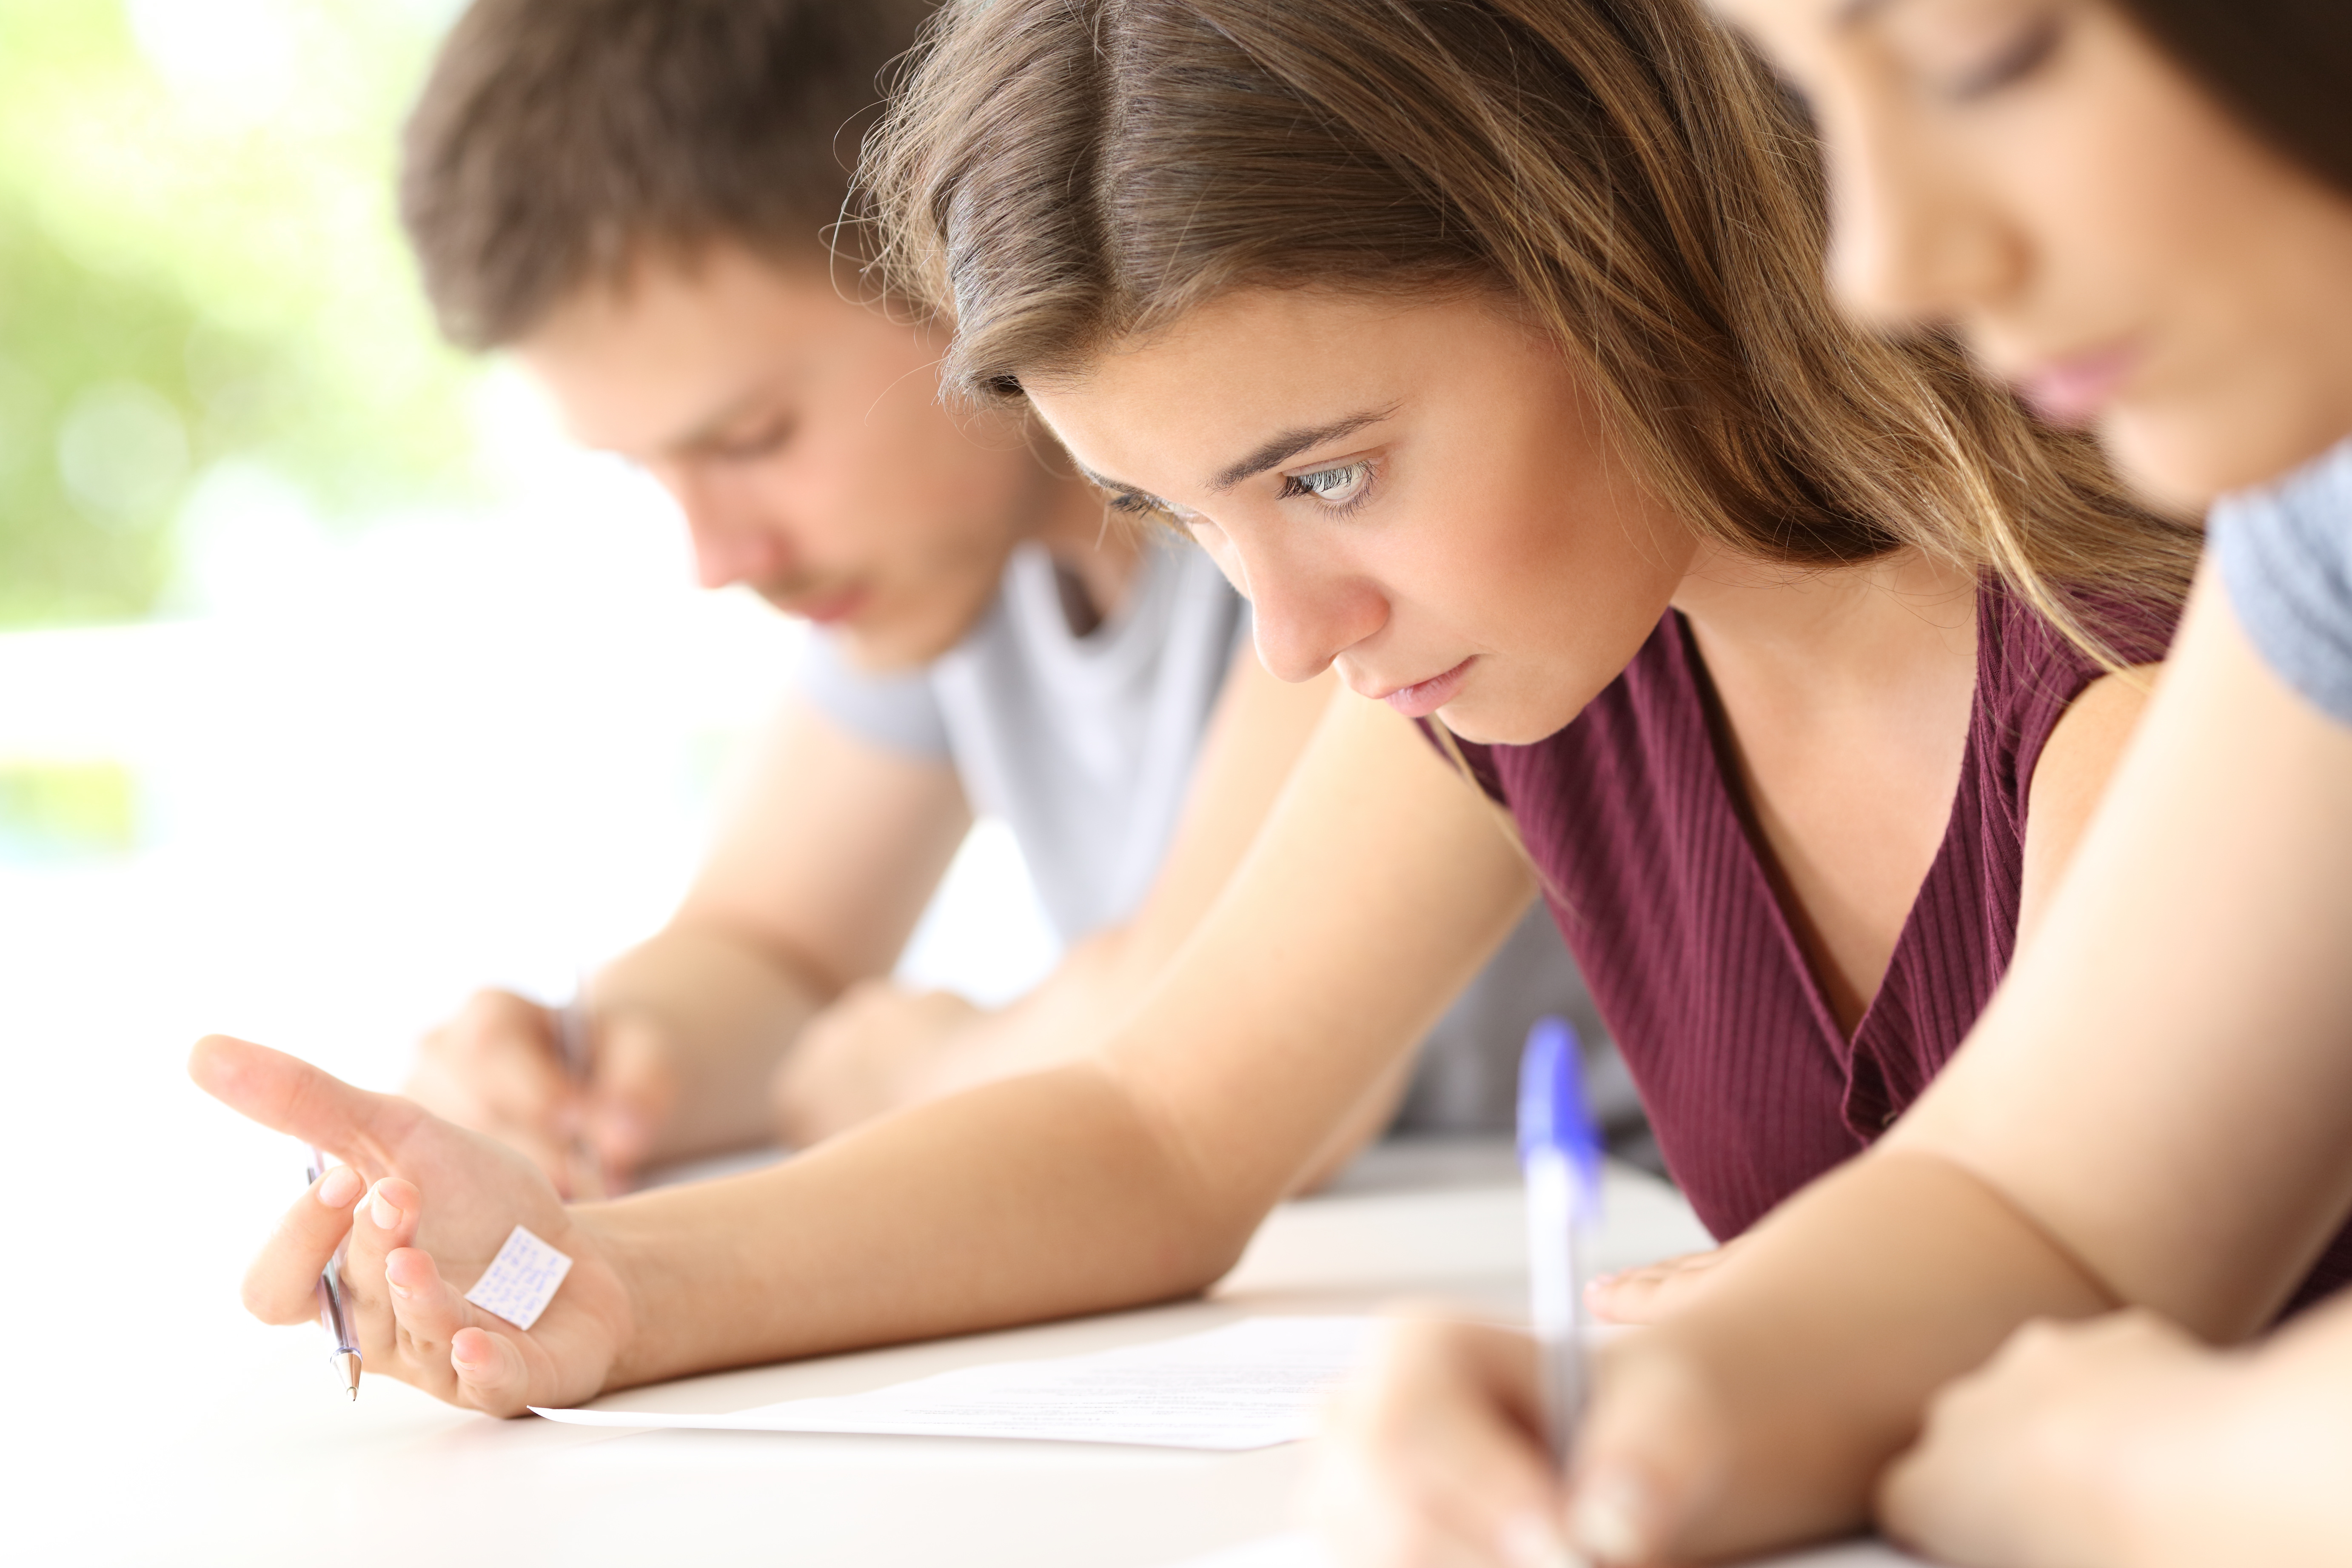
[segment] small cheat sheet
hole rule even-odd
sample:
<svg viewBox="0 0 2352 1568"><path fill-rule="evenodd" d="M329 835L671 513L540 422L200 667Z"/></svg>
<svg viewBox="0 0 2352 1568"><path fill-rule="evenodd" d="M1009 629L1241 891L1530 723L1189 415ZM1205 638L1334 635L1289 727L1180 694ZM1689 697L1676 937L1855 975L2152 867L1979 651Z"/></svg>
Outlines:
<svg viewBox="0 0 2352 1568"><path fill-rule="evenodd" d="M1270 1447L1311 1436L1321 1402L1352 1370L1367 1345L1370 1321L1360 1317L1263 1317L1166 1341L1081 1355L967 1368L855 1395L807 1398L724 1415L676 1415L618 1410L538 1409L535 1413L559 1422L623 1427L684 1427L805 1433L1024 1439L1236 1451Z"/></svg>
<svg viewBox="0 0 2352 1568"><path fill-rule="evenodd" d="M467 1301L528 1331L549 1304L572 1267L572 1259L521 1226L517 1224L487 1270L466 1294Z"/></svg>

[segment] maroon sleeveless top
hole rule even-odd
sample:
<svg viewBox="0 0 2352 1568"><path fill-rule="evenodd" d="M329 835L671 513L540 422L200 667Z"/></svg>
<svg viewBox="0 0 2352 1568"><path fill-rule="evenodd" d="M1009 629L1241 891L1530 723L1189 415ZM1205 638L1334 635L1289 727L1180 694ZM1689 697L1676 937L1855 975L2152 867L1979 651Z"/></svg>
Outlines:
<svg viewBox="0 0 2352 1568"><path fill-rule="evenodd" d="M1839 1028L1748 831L1736 763L1717 748L1713 689L1695 642L1678 614L1670 611L1622 676L1561 731L1531 745L1461 746L1479 783L1514 815L1530 856L1548 878L1549 905L1632 1072L1670 1172L1717 1239L1738 1235L1802 1185L1867 1146L1921 1091L1959 1045L1999 983L2014 949L2029 787L2043 745L2062 715L2101 670L2042 618L1989 578L1978 593L1978 676L1962 772L1943 840L1903 928L1884 981L1851 1039ZM2170 616L2121 614L2108 636L2129 663L2159 659L2173 630ZM2297 1300L2352 1279L2352 1233L2338 1238Z"/></svg>

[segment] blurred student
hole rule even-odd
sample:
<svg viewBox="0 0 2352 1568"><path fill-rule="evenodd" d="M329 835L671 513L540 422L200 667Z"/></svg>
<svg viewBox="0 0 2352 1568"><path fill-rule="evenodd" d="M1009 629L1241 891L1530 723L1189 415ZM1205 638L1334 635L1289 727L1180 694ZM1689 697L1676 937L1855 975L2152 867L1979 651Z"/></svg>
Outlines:
<svg viewBox="0 0 2352 1568"><path fill-rule="evenodd" d="M1935 1386L1984 1360L2026 1318L2085 1316L2127 1302L2164 1314L2033 1331L1937 1405L1924 1443L1885 1486L1885 1520L1941 1561L2074 1567L2352 1561L2352 1304L2330 1304L2254 1352L2214 1353L2342 1282L2311 1268L2352 1208L2352 11L2332 0L1721 0L1808 96L1831 148L1835 278L1857 312L1894 326L1948 325L2055 423L2091 426L2145 492L2186 511L2215 500L2210 557L2156 700L2066 883L1959 1059L1874 1152L1803 1194L1705 1273L1662 1271L1599 1292L1619 1314L1664 1318L1608 1369L1582 1444L1576 1497L1581 1543L1607 1561L1643 1561L1727 1537L1704 1523L1748 1510L1744 1543L1856 1524L1884 1464L1915 1436ZM1502 1563L1504 1531L1561 1503L1528 1434L1525 1344L1496 1335L1420 1324L1402 1332L1346 1430L1355 1485L1401 1500L1400 1538L1444 1525Z"/></svg>
<svg viewBox="0 0 2352 1568"><path fill-rule="evenodd" d="M875 179L905 291L956 315L950 385L1036 409L1120 505L1183 522L1253 598L1261 658L1301 682L1334 665L1363 696L1335 705L1249 857L1156 991L1098 1055L884 1118L770 1172L565 1211L536 1171L396 1100L357 1092L284 1055L215 1038L191 1063L207 1088L269 1125L306 1130L359 1166L299 1201L248 1280L261 1316L299 1319L320 1259L348 1235L369 1342L389 1371L453 1400L499 1411L694 1369L1144 1301L1206 1285L1541 889L1578 949L1685 1191L1724 1236L1871 1142L1953 1050L2056 881L2139 700L2067 635L2097 632L2127 661L2154 658L2196 555L2197 533L2123 504L2081 439L2042 432L1938 341L1889 345L1838 320L1825 298L1811 148L1777 85L1687 2L1200 0L1147 7L982 0L957 6L878 144ZM455 1293L519 1219L579 1259L541 1328L514 1334ZM1453 736L1475 789L1432 743Z"/></svg>
<svg viewBox="0 0 2352 1568"><path fill-rule="evenodd" d="M622 1183L646 1164L783 1139L807 1145L889 1109L1062 1059L1092 1045L1139 998L1229 878L1327 702L1329 687L1286 688L1250 658L1248 608L1199 550L1123 523L1018 416L958 416L938 396L942 334L858 300L859 274L827 248L883 70L916 41L923 0L478 0L447 39L408 129L402 209L428 293L453 340L511 352L550 393L579 438L641 463L679 503L706 586L742 583L818 631L737 811L668 925L598 972L593 985L593 1079L583 1095L562 1072L551 1011L507 992L483 992L426 1041L409 1092L442 1115L516 1143L562 1183L574 1124ZM888 973L977 811L1009 822L1067 955L1045 984L1002 1011L892 985ZM1517 1042L1544 1011L1591 1012L1557 933L1532 914L1483 981L1433 1030L1406 1123L1454 1130L1505 1124ZM1335 1162L1390 1119L1392 1085L1335 1132Z"/></svg>

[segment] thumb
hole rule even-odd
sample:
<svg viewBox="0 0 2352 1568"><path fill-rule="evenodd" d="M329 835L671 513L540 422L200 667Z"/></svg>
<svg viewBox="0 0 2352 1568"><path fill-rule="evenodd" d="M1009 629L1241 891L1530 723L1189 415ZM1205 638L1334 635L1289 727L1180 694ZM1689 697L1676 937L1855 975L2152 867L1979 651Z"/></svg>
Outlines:
<svg viewBox="0 0 2352 1568"><path fill-rule="evenodd" d="M1570 1541L1591 1560L1606 1564L1638 1564L1680 1559L1693 1526L1722 1494L1730 1466L1730 1436L1720 1407L1696 1368L1657 1342L1654 1331L1612 1347L1622 1353L1604 1357L1592 1405L1578 1432L1569 1515Z"/></svg>
<svg viewBox="0 0 2352 1568"><path fill-rule="evenodd" d="M677 1089L662 1032L640 1020L622 1016L604 1026L598 1045L588 1107L588 1135L600 1159L616 1172L633 1172L646 1160L674 1107Z"/></svg>
<svg viewBox="0 0 2352 1568"><path fill-rule="evenodd" d="M405 1101L360 1089L295 1057L234 1037L215 1035L201 1039L191 1053L187 1069L196 1085L250 1120L332 1152L361 1168L383 1169L390 1150L417 1114Z"/></svg>

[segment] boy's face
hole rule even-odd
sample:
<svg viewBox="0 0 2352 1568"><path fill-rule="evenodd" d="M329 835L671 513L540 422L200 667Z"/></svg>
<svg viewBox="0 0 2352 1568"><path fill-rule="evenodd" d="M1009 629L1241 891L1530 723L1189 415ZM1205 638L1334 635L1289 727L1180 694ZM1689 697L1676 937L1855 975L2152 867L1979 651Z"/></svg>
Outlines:
<svg viewBox="0 0 2352 1568"><path fill-rule="evenodd" d="M744 582L782 610L835 628L857 663L878 670L920 664L953 646L989 604L1009 551L1045 511L1055 482L1010 423L950 413L937 396L938 341L842 297L822 269L789 270L723 244L689 259L647 259L618 287L594 286L565 300L516 347L522 363L548 388L577 438L639 462L677 499L691 528L699 576L706 587Z"/></svg>

